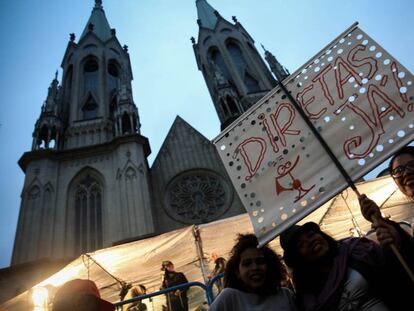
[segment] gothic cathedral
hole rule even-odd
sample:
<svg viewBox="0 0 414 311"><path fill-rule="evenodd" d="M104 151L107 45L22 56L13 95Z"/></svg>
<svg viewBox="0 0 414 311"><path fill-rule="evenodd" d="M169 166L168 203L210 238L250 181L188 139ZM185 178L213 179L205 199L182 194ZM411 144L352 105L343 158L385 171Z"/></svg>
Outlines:
<svg viewBox="0 0 414 311"><path fill-rule="evenodd" d="M124 242L142 238L190 225L208 222L244 213L244 209L234 190L214 147L211 142L180 117L176 118L151 168L146 160L151 151L148 139L140 133L140 118L133 99L131 85L132 75L128 49L117 40L115 29L110 28L104 12L101 0L95 0L94 8L83 32L78 41L72 33L61 63L63 73L61 84L55 76L50 86L39 117L34 127L32 148L21 157L19 164L25 174L21 205L12 259L12 265L44 258L57 259L76 257L81 254ZM234 16L233 23L226 20L204 0L196 0L199 30L198 40L192 39L197 64L204 77L223 129L237 118L277 84L275 77L280 81L289 74L268 50L264 55L269 64L270 72L254 45L254 41Z"/></svg>

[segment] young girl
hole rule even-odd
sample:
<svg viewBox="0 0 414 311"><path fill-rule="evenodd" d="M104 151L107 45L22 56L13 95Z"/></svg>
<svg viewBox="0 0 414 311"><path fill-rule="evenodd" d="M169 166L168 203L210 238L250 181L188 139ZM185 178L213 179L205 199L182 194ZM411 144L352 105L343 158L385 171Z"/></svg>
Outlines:
<svg viewBox="0 0 414 311"><path fill-rule="evenodd" d="M226 266L224 278L225 288L214 301L210 307L209 311L229 311L234 310L241 311L245 310L253 311L272 310L285 311L296 310L292 295L289 289L281 287L281 283L286 274L286 270L275 252L266 246L257 249L258 243L257 238L252 234L239 235L237 242L231 252L231 256Z"/></svg>

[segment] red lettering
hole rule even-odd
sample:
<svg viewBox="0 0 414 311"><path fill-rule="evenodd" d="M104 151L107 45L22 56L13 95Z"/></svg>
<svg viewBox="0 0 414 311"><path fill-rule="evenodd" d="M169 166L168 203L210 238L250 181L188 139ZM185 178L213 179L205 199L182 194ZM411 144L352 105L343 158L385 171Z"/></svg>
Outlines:
<svg viewBox="0 0 414 311"><path fill-rule="evenodd" d="M384 75L381 79L381 83L380 84L381 86L385 86L388 80L388 76L386 75Z"/></svg>
<svg viewBox="0 0 414 311"><path fill-rule="evenodd" d="M322 89L324 95L327 100L328 100L329 104L333 106L334 105L334 101L329 91L328 85L327 84L325 80L325 76L328 71L333 67L329 64L318 74L311 80L314 82L319 82Z"/></svg>
<svg viewBox="0 0 414 311"><path fill-rule="evenodd" d="M377 61L375 58L371 57L357 58L357 54L360 52L364 52L365 51L367 47L364 45L357 45L350 51L347 57L348 62L353 66L358 68L361 67L368 66L369 68L367 79L371 79L377 71L378 69Z"/></svg>
<svg viewBox="0 0 414 311"><path fill-rule="evenodd" d="M309 110L308 107L309 106L315 101L315 96L311 96L310 98L304 100L304 96L315 87L314 86L313 84L308 85L310 86L305 87L302 91L297 94L297 99L300 103L303 109L306 113L310 120L311 119L317 119L321 117L327 110L327 107L323 108L319 111L314 113Z"/></svg>
<svg viewBox="0 0 414 311"><path fill-rule="evenodd" d="M265 117L265 113L264 115L263 113L258 116L258 119L263 121L264 128L265 130L272 147L273 151L278 154L279 148L274 140L274 138L270 127Z"/></svg>
<svg viewBox="0 0 414 311"><path fill-rule="evenodd" d="M270 114L270 117L280 139L281 144L285 147L287 145L286 140L286 135L292 135L296 136L300 134L300 130L296 130L290 129L291 126L295 118L295 110L290 104L286 103L282 103L280 104L279 104L275 113L274 114ZM287 119L284 115L283 120L286 120L282 127L279 120L279 119L280 114L281 116L282 110L286 110L287 113L288 111L288 117Z"/></svg>
<svg viewBox="0 0 414 311"><path fill-rule="evenodd" d="M403 85L402 81L400 79L398 76L399 71L397 67L397 65L395 61L393 61L391 65L391 69L393 74L393 77L396 85L398 89L398 92L402 100L406 103L408 102L407 94L406 93L402 93L401 94L400 89Z"/></svg>
<svg viewBox="0 0 414 311"><path fill-rule="evenodd" d="M236 152L239 151L248 170L249 175L244 179L247 181L251 179L259 169L264 157L266 150L266 144L263 138L257 137L250 137L239 144L236 149Z"/></svg>
<svg viewBox="0 0 414 311"><path fill-rule="evenodd" d="M370 153L377 144L380 138L385 132L383 128L382 119L388 114L394 111L402 118L405 116L404 110L399 106L386 94L378 87L374 85L370 85L368 88L367 95L370 108L371 108L370 115L357 106L352 102L347 101L346 106L349 108L362 118L363 122L368 126L371 132L371 140L368 147L363 151L358 153L354 150L361 145L362 141L360 135L346 140L343 146L345 153L348 158L364 158ZM385 109L383 109L378 105L380 104L384 107L385 102L389 106Z"/></svg>
<svg viewBox="0 0 414 311"><path fill-rule="evenodd" d="M279 147L276 142L275 137L277 137L283 147L287 146L286 135L294 135L296 136L300 134L300 130L291 129L292 124L295 118L296 112L294 108L288 103L282 103L277 106L275 113L270 113L269 116L271 122L272 128L270 127L269 123L264 114L259 114L258 118L263 121L264 128L271 144L274 152L277 153L279 152ZM276 132L274 135L272 130ZM286 113L282 115L283 111Z"/></svg>
<svg viewBox="0 0 414 311"><path fill-rule="evenodd" d="M336 87L338 91L338 95L340 99L343 99L344 97L343 85L345 85L351 77L354 77L356 81L359 85L362 85L361 79L357 72L344 60L340 57L339 57L335 60L335 64L336 68L335 73ZM342 74L342 70L345 69L347 74L344 77Z"/></svg>

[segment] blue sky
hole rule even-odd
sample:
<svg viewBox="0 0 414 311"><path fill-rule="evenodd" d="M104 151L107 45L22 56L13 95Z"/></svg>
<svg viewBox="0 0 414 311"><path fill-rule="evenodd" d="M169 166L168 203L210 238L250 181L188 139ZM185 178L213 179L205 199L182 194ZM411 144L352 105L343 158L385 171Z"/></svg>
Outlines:
<svg viewBox="0 0 414 311"><path fill-rule="evenodd" d="M30 150L34 125L55 71L59 68L59 80L61 76L60 66L71 32L75 33L79 39L89 17L94 0L0 0L0 36L1 40L0 59L0 142L0 199L2 203L0 211L0 267L9 266L17 220L24 175L16 163L24 152ZM134 100L139 109L142 134L149 138L152 150L148 162L152 163L175 117L179 115L211 140L219 133L219 123L202 75L197 69L190 38L198 35L197 14L194 0L104 0L103 4L110 26L117 29L117 36L121 44L128 44L134 77L133 86ZM262 44L276 56L283 65L293 72L354 22L358 21L363 29L413 73L414 69L413 1L357 0L340 1L304 0L210 0L209 3L219 11L229 21L234 14L255 40L257 49Z"/></svg>

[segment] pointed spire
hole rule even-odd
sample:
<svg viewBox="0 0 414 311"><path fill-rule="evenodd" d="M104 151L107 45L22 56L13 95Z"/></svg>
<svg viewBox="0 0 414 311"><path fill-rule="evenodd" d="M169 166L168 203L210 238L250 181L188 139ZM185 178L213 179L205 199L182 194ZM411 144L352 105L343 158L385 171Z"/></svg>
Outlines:
<svg viewBox="0 0 414 311"><path fill-rule="evenodd" d="M95 0L95 5L93 9L90 17L82 34L80 40L90 31L92 32L99 38L103 41L106 41L112 37L111 29L104 12L102 4L102 0Z"/></svg>
<svg viewBox="0 0 414 311"><path fill-rule="evenodd" d="M280 82L286 78L290 74L288 70L280 64L274 55L269 51L261 44L263 51L264 49L265 54L265 58L268 63L271 70L276 77L279 82Z"/></svg>
<svg viewBox="0 0 414 311"><path fill-rule="evenodd" d="M44 107L43 106L42 110L47 111L53 111L55 105L56 105L57 102L58 90L59 92L58 87L59 83L57 79L58 75L58 71L56 70L54 78L51 83L50 87L48 88L48 92L47 99L46 99Z"/></svg>
<svg viewBox="0 0 414 311"><path fill-rule="evenodd" d="M102 0L95 0L95 8L103 9L101 8L103 8L102 4Z"/></svg>
<svg viewBox="0 0 414 311"><path fill-rule="evenodd" d="M198 21L197 21L200 27L206 27L204 28L214 29L218 20L219 14L206 0L196 0L196 4L198 16Z"/></svg>

